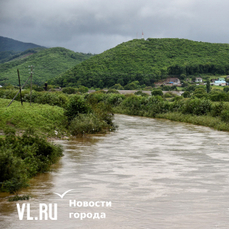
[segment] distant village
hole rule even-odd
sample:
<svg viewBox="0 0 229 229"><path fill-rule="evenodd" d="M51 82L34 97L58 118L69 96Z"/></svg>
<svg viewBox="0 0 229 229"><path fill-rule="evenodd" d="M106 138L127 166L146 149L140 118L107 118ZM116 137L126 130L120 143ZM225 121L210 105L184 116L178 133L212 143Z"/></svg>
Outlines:
<svg viewBox="0 0 229 229"><path fill-rule="evenodd" d="M168 78L164 80L156 83L155 84L156 87L161 86L174 86L181 87L182 85L181 80L178 78ZM226 82L229 81L229 76L227 76L224 78L210 79L210 82L211 86L224 86L229 85L229 83ZM202 78L200 77L196 77L194 82L192 79L187 79L184 81L191 83L195 83L197 85L206 85L206 83L204 83Z"/></svg>

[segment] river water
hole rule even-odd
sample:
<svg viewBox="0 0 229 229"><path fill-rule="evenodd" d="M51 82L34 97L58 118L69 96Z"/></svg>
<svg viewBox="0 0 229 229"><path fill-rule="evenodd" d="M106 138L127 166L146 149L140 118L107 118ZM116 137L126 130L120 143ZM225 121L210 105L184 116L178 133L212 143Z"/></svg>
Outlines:
<svg viewBox="0 0 229 229"><path fill-rule="evenodd" d="M64 146L64 155L56 165L52 167L52 172L40 175L32 180L30 187L21 193L33 195L29 201L9 202L2 198L0 200L0 228L25 229L47 229L70 229L74 228L107 229L196 229L229 228L229 154L228 150L229 142L229 133L216 131L209 128L170 121L121 115L116 115L115 120L119 127L117 131L102 135L97 135L72 141L56 141ZM39 218L39 206L44 203L52 209L55 203L57 204L57 220L46 220ZM30 203L30 211L26 206L22 221L19 217L16 202L21 212L23 203ZM79 207L83 202L90 203L92 207ZM70 189L62 199L55 192L61 194ZM28 220L26 211L30 213L28 217L33 217L33 220ZM79 219L89 213L88 218ZM107 217L98 219L102 214ZM92 214L96 219L90 218Z"/></svg>

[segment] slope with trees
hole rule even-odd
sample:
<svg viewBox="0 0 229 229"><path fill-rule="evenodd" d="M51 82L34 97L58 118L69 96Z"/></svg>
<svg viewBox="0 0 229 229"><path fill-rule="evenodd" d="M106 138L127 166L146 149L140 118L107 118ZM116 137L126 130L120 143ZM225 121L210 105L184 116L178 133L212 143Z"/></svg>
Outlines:
<svg viewBox="0 0 229 229"><path fill-rule="evenodd" d="M229 44L218 44L214 43L198 42L185 39L168 38L158 39L148 38L147 40L141 39L135 39L121 44L94 57L89 59L69 70L53 80L49 83L58 84L61 86L74 86L83 85L89 87L111 87L116 84L124 86L134 81L138 81L140 85L151 86L155 82L168 77L169 76L175 76L181 79L191 75L208 74L229 74Z"/></svg>
<svg viewBox="0 0 229 229"><path fill-rule="evenodd" d="M13 59L18 56L20 56L20 53L25 51L29 49L31 50L34 49L45 49L45 47L31 43L27 43L19 41L9 38L0 36L0 63L3 63Z"/></svg>
<svg viewBox="0 0 229 229"><path fill-rule="evenodd" d="M25 51L15 59L6 63L0 64L0 84L2 85L9 84L18 85L17 69L19 69L22 83L24 83L29 76L28 66L35 65L33 79L33 83L40 85L57 76L83 61L91 57L92 54L77 53L73 51L63 48L58 47L56 48L52 48L34 51L34 49Z"/></svg>

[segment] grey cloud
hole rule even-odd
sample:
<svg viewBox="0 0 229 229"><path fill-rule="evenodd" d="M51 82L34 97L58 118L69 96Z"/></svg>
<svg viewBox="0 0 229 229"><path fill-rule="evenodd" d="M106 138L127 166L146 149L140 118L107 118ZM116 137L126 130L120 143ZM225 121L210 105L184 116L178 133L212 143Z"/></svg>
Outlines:
<svg viewBox="0 0 229 229"><path fill-rule="evenodd" d="M137 34L140 38L143 29L146 38L149 37L175 37L214 42L227 42L229 39L229 32L227 32L227 23L228 19L227 10L229 6L229 2L225 0L201 0L141 0L137 1L127 0L117 0L113 2L105 0L50 0L46 1L42 0L0 0L0 27L1 35L28 42L31 42L51 47L56 46L62 46L77 51L84 52L99 53L115 46L120 43L136 38Z"/></svg>

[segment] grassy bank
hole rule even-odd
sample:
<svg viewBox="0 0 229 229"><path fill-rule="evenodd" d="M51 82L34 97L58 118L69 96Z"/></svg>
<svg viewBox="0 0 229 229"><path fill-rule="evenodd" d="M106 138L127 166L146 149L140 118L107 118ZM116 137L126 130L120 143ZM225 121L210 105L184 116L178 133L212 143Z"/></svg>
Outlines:
<svg viewBox="0 0 229 229"><path fill-rule="evenodd" d="M50 106L46 104L37 104L33 103L30 107L30 103L23 103L23 106L21 106L21 102L15 101L10 105L12 106L7 107L11 100L5 99L0 99L0 129L3 129L9 126L16 128L18 131L22 131L31 128L38 134L44 134L47 136L54 136L58 133L59 135L64 133L66 130L66 123L67 119L64 113L64 109L60 107L56 106Z"/></svg>
<svg viewBox="0 0 229 229"><path fill-rule="evenodd" d="M170 119L168 120L183 122L210 127L222 131L229 131L229 107L228 102L213 102L207 99L194 98L186 99L178 97L169 101L165 100L160 96L150 96L146 97L131 95L125 97L119 104L119 105L114 108L114 112L123 114L143 116L148 117Z"/></svg>
<svg viewBox="0 0 229 229"><path fill-rule="evenodd" d="M209 127L213 128L217 130L224 131L229 131L229 123L224 122L218 117L213 117L209 115L201 116L184 114L176 112L170 112L162 114L157 114L156 117L158 118L169 119L169 120L182 122L191 123L196 125L200 125Z"/></svg>
<svg viewBox="0 0 229 229"><path fill-rule="evenodd" d="M0 139L0 192L18 193L17 191L29 185L29 179L39 173L45 172L49 170L51 164L55 163L62 154L62 150L60 146L56 146L46 140L46 137L56 136L56 134L59 136L66 132L66 125L67 119L64 113L64 109L59 107L39 104L35 104L23 103L23 107L17 100L13 102L10 107L7 107L11 100L5 99L0 99L0 130L4 132Z"/></svg>
<svg viewBox="0 0 229 229"><path fill-rule="evenodd" d="M53 105L33 103L24 102L23 107L19 101L14 101L11 106L7 107L11 100L5 99L0 99L0 131L4 131L4 136L0 138L0 192L6 192L15 193L22 188L27 186L30 178L38 174L49 170L50 165L56 162L62 154L62 148L47 141L47 137L51 137L55 136L60 137L64 134L78 135L101 132L115 128L112 121L113 118L111 106L103 102L92 96L76 95L65 97L60 93L49 94L49 93L37 94L37 102L42 103L50 103ZM63 103L58 103L60 106L54 106L52 101L60 101L60 98L66 98ZM53 98L53 100L44 98Z"/></svg>
<svg viewBox="0 0 229 229"><path fill-rule="evenodd" d="M0 140L0 192L17 193L17 191L28 186L29 184L29 179L36 175L36 174L41 173L48 171L51 165L57 161L60 156L62 156L62 148L49 142L44 138L35 134L31 131L25 131L22 136L15 136L15 129L11 128L7 128L4 132L5 132L5 138Z"/></svg>

